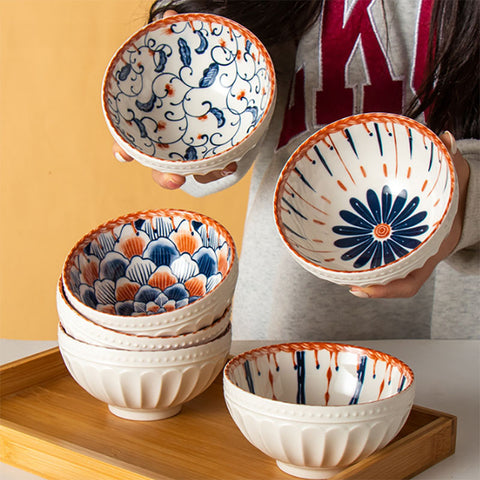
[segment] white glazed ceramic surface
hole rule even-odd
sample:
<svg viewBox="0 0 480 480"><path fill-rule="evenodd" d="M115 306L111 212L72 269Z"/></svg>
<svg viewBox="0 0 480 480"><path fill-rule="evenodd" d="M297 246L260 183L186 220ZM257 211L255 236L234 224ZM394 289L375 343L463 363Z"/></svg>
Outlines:
<svg viewBox="0 0 480 480"><path fill-rule="evenodd" d="M179 210L153 210L127 215L103 224L86 235L75 245L64 263L62 276L64 291L69 303L81 314L98 324L125 333L152 336L166 336L190 333L210 325L223 314L231 303L238 274L238 262L234 243L229 233L217 222L201 214Z"/></svg>
<svg viewBox="0 0 480 480"><path fill-rule="evenodd" d="M92 345L79 341L66 334L59 324L58 335L59 348L67 368L77 383L95 398L108 404L110 411L119 417L143 421L163 419L179 413L183 404L203 392L213 381L223 368L231 345L231 326L217 338L205 344L182 349L167 351L149 351L145 352L121 350Z"/></svg>
<svg viewBox="0 0 480 480"><path fill-rule="evenodd" d="M67 334L78 340L95 345L127 350L149 351L156 350L170 350L190 347L203 344L217 337L226 330L231 318L231 308L227 306L227 309L221 317L208 326L194 332L180 335L154 337L122 333L99 325L83 316L70 305L64 294L61 279L56 292L57 309L60 322Z"/></svg>
<svg viewBox="0 0 480 480"><path fill-rule="evenodd" d="M450 230L457 209L458 191L454 168L447 150L438 137L423 125L408 118L392 114L368 113L342 119L318 131L303 143L292 155L282 171L277 184L274 203L276 225L283 241L294 258L305 268L319 277L336 283L363 286L388 283L394 279L404 277L413 270L421 267L430 256L434 255Z"/></svg>
<svg viewBox="0 0 480 480"><path fill-rule="evenodd" d="M303 478L320 479L328 478L386 445L400 430L407 418L414 401L414 376L409 367L392 356L365 348L329 343L296 343L264 347L241 354L231 360L224 369L224 395L231 416L246 438L265 454L275 459L279 467L287 473Z"/></svg>
<svg viewBox="0 0 480 480"><path fill-rule="evenodd" d="M121 147L137 161L156 170L183 174L200 174L219 169L240 158L255 145L267 127L273 111L276 87L273 65L266 49L252 33L233 21L214 15L192 13L168 17L145 26L124 43L111 60L105 75L102 91L102 105L109 130Z"/></svg>

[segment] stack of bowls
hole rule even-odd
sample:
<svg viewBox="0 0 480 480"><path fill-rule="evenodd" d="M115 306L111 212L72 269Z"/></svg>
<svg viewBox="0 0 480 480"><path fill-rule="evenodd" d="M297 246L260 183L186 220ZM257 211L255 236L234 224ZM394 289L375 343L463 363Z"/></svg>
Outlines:
<svg viewBox="0 0 480 480"><path fill-rule="evenodd" d="M59 348L68 369L77 383L96 398L108 404L110 411L120 417L137 420L156 420L177 414L183 405L206 389L223 369L231 344L230 307L238 273L238 262L234 243L229 233L217 222L201 214L179 210L152 210L127 215L108 222L93 230L78 241L66 258L57 290L57 306L60 322L58 330Z"/></svg>

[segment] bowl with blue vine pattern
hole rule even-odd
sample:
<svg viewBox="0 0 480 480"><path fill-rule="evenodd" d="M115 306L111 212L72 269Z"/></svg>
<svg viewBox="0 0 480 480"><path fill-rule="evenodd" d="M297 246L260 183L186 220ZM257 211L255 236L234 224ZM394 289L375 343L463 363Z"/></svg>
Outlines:
<svg viewBox="0 0 480 480"><path fill-rule="evenodd" d="M276 186L274 205L276 227L284 244L297 262L316 276L338 284L364 286L376 284L381 285L406 276L412 271L422 267L430 256L435 254L450 231L458 206L458 183L450 155L438 136L422 124L405 116L383 113L367 113L344 118L321 129L308 138L291 156L282 170Z"/></svg>
<svg viewBox="0 0 480 480"><path fill-rule="evenodd" d="M79 240L67 256L62 269L62 283L66 299L75 310L88 319L102 326L125 333L155 337L192 333L210 325L222 316L231 303L238 273L238 261L234 242L228 231L216 221L202 214L183 210L151 210L128 214L100 225Z"/></svg>
<svg viewBox="0 0 480 480"><path fill-rule="evenodd" d="M232 162L237 161L261 139L270 121L275 101L276 87L275 72L269 54L257 37L238 23L216 15L191 13L171 16L146 25L129 38L116 52L107 67L102 86L102 106L108 128L115 140L129 155L142 164L156 170L184 175L202 174L221 169Z"/></svg>
<svg viewBox="0 0 480 480"><path fill-rule="evenodd" d="M300 478L319 479L329 478L384 447L395 437L407 420L415 395L415 376L407 364L388 354L367 348L336 343L300 342L265 346L239 354L229 361L224 370L223 380L225 401L232 418L245 437L264 454L274 459L281 470Z"/></svg>

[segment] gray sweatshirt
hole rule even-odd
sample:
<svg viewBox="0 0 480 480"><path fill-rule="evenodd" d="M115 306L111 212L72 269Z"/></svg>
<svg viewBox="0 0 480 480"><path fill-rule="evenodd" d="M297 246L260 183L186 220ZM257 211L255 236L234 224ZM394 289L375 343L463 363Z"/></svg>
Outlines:
<svg viewBox="0 0 480 480"><path fill-rule="evenodd" d="M275 63L278 85L277 103L270 128L262 143L243 158L236 173L206 187L187 185L185 191L198 196L220 190L239 180L254 161L254 167L240 260L240 273L235 294L232 320L234 339L305 340L344 340L390 338L480 338L480 238L479 217L480 139L457 139L458 148L469 163L470 169L467 204L462 237L453 255L437 266L436 270L414 297L406 299L360 299L350 294L348 288L319 279L298 265L281 242L273 219L273 196L279 174L293 151L307 138L324 125L345 116L366 111L382 111L400 113L413 97L424 67L429 20L429 2L425 0L385 0L385 13L379 0L373 0L365 10L355 2L336 1L330 2L315 26L307 32L296 51L291 44L279 45L270 51Z"/></svg>

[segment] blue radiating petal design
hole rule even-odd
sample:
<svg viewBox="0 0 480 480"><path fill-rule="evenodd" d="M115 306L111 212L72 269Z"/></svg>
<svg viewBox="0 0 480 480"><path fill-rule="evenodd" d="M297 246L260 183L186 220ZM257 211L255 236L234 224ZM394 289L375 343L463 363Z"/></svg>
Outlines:
<svg viewBox="0 0 480 480"><path fill-rule="evenodd" d="M401 222L398 220L392 223L392 229L397 230L401 230L409 228L419 224L421 222L426 218L427 214L424 210L412 216L408 217L403 221Z"/></svg>
<svg viewBox="0 0 480 480"><path fill-rule="evenodd" d="M375 220L376 224L380 223L382 222L381 209L379 200L377 195L375 191L371 189L370 188L367 192L367 202L370 208L370 210Z"/></svg>
<svg viewBox="0 0 480 480"><path fill-rule="evenodd" d="M340 214L341 218L350 224L367 230L370 231L375 224L364 220L365 219L361 217L356 215L351 212L346 210L342 210L339 214Z"/></svg>
<svg viewBox="0 0 480 480"><path fill-rule="evenodd" d="M392 227L395 228L398 223L401 222L407 218L416 210L418 206L420 201L418 196L412 199L403 209L392 223Z"/></svg>
<svg viewBox="0 0 480 480"><path fill-rule="evenodd" d="M399 258L407 254L409 250L407 250L397 243L392 240L393 239L389 239L384 243L387 243L391 249L394 254Z"/></svg>
<svg viewBox="0 0 480 480"><path fill-rule="evenodd" d="M401 222L399 218L394 222L392 224L392 229L395 230L404 230L402 229L413 227L418 224L426 218L428 212L420 212L413 215L402 220Z"/></svg>
<svg viewBox="0 0 480 480"><path fill-rule="evenodd" d="M403 189L396 197L390 212L385 222L386 223L391 224L394 220L399 214L402 210L406 202L407 198L407 192Z"/></svg>
<svg viewBox="0 0 480 480"><path fill-rule="evenodd" d="M348 249L340 258L345 261L350 261L355 259L353 267L357 269L362 268L369 264L369 268L375 268L390 263L407 254L421 244L419 237L428 231L428 225L419 225L427 216L427 211L415 212L420 204L419 196L415 197L407 204L407 193L404 189L394 198L390 187L386 184L382 189L380 197L374 190L369 189L366 194L366 204L354 197L350 199L350 203L355 213L348 210L341 210L338 215L350 225L337 225L332 227L333 232L342 237L333 242L335 246ZM375 227L380 226L383 232L387 231L384 238Z"/></svg>
<svg viewBox="0 0 480 480"><path fill-rule="evenodd" d="M379 242L373 241L358 257L354 263L354 268L360 268L366 265L370 260L375 253L376 250Z"/></svg>
<svg viewBox="0 0 480 480"><path fill-rule="evenodd" d="M426 225L421 225L423 226L419 226L407 229L401 229L403 230L397 232L398 235L405 236L418 236L428 231L428 226Z"/></svg>
<svg viewBox="0 0 480 480"><path fill-rule="evenodd" d="M412 238L399 235L392 234L391 239L399 244L404 247L409 249L413 249L417 247L421 243L419 240Z"/></svg>
<svg viewBox="0 0 480 480"><path fill-rule="evenodd" d="M374 241L372 236L369 236L366 240L361 243L357 244L358 245L354 248L348 251L341 256L342 260L350 260L356 257L361 254L364 250L370 246L373 241Z"/></svg>
<svg viewBox="0 0 480 480"><path fill-rule="evenodd" d="M364 220L370 224L370 227L373 227L376 223L376 222L370 211L368 210L362 202L355 198L350 199L350 203L353 208Z"/></svg>
<svg viewBox="0 0 480 480"><path fill-rule="evenodd" d="M371 229L365 228L361 228L346 226L334 226L332 229L334 232L340 235L363 235L367 234L367 235L371 233Z"/></svg>
<svg viewBox="0 0 480 480"><path fill-rule="evenodd" d="M389 241L384 241L382 247L383 245L383 252L384 264L392 263L395 259L395 255L394 251L393 251Z"/></svg>
<svg viewBox="0 0 480 480"><path fill-rule="evenodd" d="M350 237L343 238L339 239L334 242L334 245L342 248L346 248L355 246L361 244L367 240L371 241L372 239L372 235L370 234L366 234L366 235Z"/></svg>
<svg viewBox="0 0 480 480"><path fill-rule="evenodd" d="M388 186L384 186L382 190L382 222L387 222L392 204L392 193L389 187Z"/></svg>

